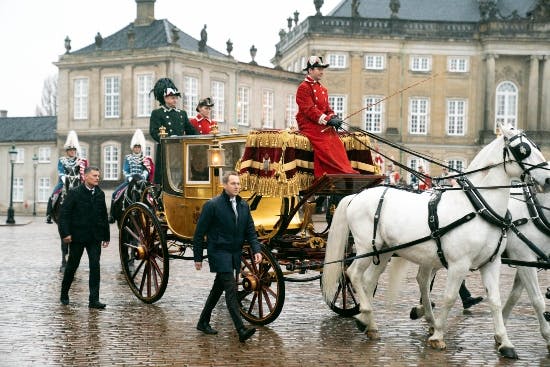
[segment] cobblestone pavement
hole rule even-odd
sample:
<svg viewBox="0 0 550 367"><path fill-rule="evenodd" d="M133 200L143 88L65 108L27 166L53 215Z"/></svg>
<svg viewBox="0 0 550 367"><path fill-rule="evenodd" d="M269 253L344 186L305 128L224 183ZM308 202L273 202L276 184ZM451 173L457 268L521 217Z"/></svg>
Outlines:
<svg viewBox="0 0 550 367"><path fill-rule="evenodd" d="M146 305L134 297L121 274L118 256L118 229L112 225L112 243L102 254L101 300L108 304L104 311L89 310L87 306L88 261L84 256L71 291L71 305L67 307L59 304L59 293L61 280L59 239L55 225L45 225L43 217L15 219L27 225L0 226L0 247L4 256L0 270L2 289L0 300L0 366L314 366L550 366L550 360L531 307L525 294L509 321L508 332L520 357L516 362L498 357L493 340L493 326L488 306L484 301L465 315L458 303L450 312L446 351L435 351L426 346L427 332L425 323L409 320L409 308L419 298L413 272L407 277L410 284L393 307L386 307L384 300L384 275L381 281L375 304L381 339L372 342L356 328L353 320L337 316L327 307L322 299L318 281L306 283L287 283L285 305L279 318L270 325L258 327L258 332L244 344L239 342L222 301L213 314L212 325L221 332L215 336L205 336L194 328L212 281L212 275L207 271L196 272L191 261L175 260L170 263L170 278L165 296L155 304ZM468 285L474 296L483 294L479 273L469 275ZM513 275L513 269L504 266L502 280L503 298L507 294ZM539 273L542 287L550 286L550 278L545 271ZM436 280L434 295L440 294L444 277L444 273Z"/></svg>

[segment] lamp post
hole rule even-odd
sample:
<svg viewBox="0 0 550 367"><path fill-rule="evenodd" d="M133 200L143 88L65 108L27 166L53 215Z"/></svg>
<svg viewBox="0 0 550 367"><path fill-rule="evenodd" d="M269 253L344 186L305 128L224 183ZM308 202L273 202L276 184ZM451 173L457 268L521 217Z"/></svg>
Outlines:
<svg viewBox="0 0 550 367"><path fill-rule="evenodd" d="M36 194L37 188L36 190L37 171L38 161L38 157L35 153L32 159L33 161L33 209L33 216L36 216Z"/></svg>
<svg viewBox="0 0 550 367"><path fill-rule="evenodd" d="M15 224L14 214L13 203L13 187L14 175L13 177L14 171L14 165L17 155L17 150L16 150L14 145L12 145L11 149L8 151L11 165L11 175L10 196L10 200L9 207L7 211L7 218L6 223L9 224Z"/></svg>

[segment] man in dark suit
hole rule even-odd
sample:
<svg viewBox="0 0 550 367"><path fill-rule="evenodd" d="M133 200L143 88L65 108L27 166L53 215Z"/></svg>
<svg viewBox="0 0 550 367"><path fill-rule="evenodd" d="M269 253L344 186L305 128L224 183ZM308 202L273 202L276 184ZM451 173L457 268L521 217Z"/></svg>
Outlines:
<svg viewBox="0 0 550 367"><path fill-rule="evenodd" d="M259 264L262 260L262 256L249 206L238 194L240 190L240 180L237 172L227 172L222 177L223 193L205 203L202 209L193 238L193 245L195 268L201 271L203 256L203 242L206 234L207 249L210 271L216 273L215 280L197 324L197 329L207 334L218 334L210 325L211 314L223 292L225 291L226 304L239 336L239 340L243 342L255 334L256 328L246 328L243 323L237 298L237 288L235 276L235 271L240 268L243 242L248 241L254 255L254 261Z"/></svg>
<svg viewBox="0 0 550 367"><path fill-rule="evenodd" d="M59 230L62 240L69 245L69 255L62 283L60 300L63 305L69 305L69 290L85 248L88 255L90 272L89 277L89 308L103 309L106 305L99 301L100 275L100 262L101 248L109 246L110 235L105 198L105 194L99 187L100 172L99 168L90 166L84 170L84 184L70 191L62 206L59 226Z"/></svg>

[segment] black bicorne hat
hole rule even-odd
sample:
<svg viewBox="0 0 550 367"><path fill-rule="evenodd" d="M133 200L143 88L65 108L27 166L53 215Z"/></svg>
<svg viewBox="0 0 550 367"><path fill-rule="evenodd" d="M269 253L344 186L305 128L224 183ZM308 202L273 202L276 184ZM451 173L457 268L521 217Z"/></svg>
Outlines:
<svg viewBox="0 0 550 367"><path fill-rule="evenodd" d="M310 56L308 59L306 67L302 70L305 71L307 71L312 68L317 67L325 68L329 67L329 64L325 64L323 61L322 57L318 56Z"/></svg>
<svg viewBox="0 0 550 367"><path fill-rule="evenodd" d="M201 99L198 104L196 108L196 111L199 112L199 108L203 106L213 107L214 103L210 97L206 97L208 98Z"/></svg>

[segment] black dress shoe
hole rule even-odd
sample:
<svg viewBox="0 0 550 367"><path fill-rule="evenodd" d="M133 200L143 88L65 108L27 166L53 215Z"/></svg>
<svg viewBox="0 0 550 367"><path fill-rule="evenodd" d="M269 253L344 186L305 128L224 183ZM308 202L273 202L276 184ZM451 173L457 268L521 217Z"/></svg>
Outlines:
<svg viewBox="0 0 550 367"><path fill-rule="evenodd" d="M51 224L53 223L52 220L51 216L49 214L46 219L46 223Z"/></svg>
<svg viewBox="0 0 550 367"><path fill-rule="evenodd" d="M115 223L115 218L111 215L109 215L108 219L108 223L112 224Z"/></svg>
<svg viewBox="0 0 550 367"><path fill-rule="evenodd" d="M69 305L69 297L67 296L61 296L60 299L61 304L65 305Z"/></svg>
<svg viewBox="0 0 550 367"><path fill-rule="evenodd" d="M206 334L210 335L214 335L218 333L218 331L214 329L208 324L198 323L196 327L197 329L197 330L201 331Z"/></svg>
<svg viewBox="0 0 550 367"><path fill-rule="evenodd" d="M244 327L238 330L239 340L241 342L243 342L250 338L256 331L256 329L254 328L248 328Z"/></svg>
<svg viewBox="0 0 550 367"><path fill-rule="evenodd" d="M466 309L467 309L479 303L483 300L483 297L467 297L463 302L463 308Z"/></svg>
<svg viewBox="0 0 550 367"><path fill-rule="evenodd" d="M100 309L104 309L106 306L107 305L98 301L97 301L89 304L89 308Z"/></svg>

